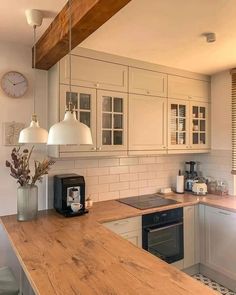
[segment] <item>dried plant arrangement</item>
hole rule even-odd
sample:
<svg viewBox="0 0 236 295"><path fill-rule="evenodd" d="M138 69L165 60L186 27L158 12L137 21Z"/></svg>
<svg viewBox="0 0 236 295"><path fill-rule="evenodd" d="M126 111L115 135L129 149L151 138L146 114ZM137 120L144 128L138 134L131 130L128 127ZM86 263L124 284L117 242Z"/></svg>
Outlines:
<svg viewBox="0 0 236 295"><path fill-rule="evenodd" d="M34 173L35 174L31 175L30 164L30 160L34 147L34 145L30 150L26 149L24 149L21 153L21 147L15 148L14 147L11 153L11 159L10 161L6 160L6 165L10 170L10 175L18 181L16 182L20 184L20 186L32 185L31 186L35 185L37 181L41 182L42 180L43 175L47 175L50 168L50 167L56 162L51 160L45 159L41 162L34 160Z"/></svg>

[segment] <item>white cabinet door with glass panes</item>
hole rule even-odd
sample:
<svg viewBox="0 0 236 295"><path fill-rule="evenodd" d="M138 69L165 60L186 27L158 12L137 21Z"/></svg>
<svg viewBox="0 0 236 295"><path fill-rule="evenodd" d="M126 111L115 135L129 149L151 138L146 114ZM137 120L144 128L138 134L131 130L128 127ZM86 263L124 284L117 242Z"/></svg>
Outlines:
<svg viewBox="0 0 236 295"><path fill-rule="evenodd" d="M190 102L190 148L193 149L200 149L209 148L209 137L208 130L209 114L208 116L209 105L208 103L194 102Z"/></svg>
<svg viewBox="0 0 236 295"><path fill-rule="evenodd" d="M102 151L106 151L127 150L127 94L125 93L106 91L98 90L97 93L97 144L98 150Z"/></svg>
<svg viewBox="0 0 236 295"><path fill-rule="evenodd" d="M92 135L93 145L79 145L81 146L76 145L62 146L60 148L60 152L67 153L71 152L84 151L92 151L96 150L96 90L93 89L74 86L72 86L71 91L71 97L70 94L69 86L61 85L60 88L60 120L63 120L64 116L65 108L68 104L71 98L72 104L76 111L76 115L78 120L88 126L91 130Z"/></svg>
<svg viewBox="0 0 236 295"><path fill-rule="evenodd" d="M168 148L171 149L185 149L189 148L189 102L182 100L168 99Z"/></svg>

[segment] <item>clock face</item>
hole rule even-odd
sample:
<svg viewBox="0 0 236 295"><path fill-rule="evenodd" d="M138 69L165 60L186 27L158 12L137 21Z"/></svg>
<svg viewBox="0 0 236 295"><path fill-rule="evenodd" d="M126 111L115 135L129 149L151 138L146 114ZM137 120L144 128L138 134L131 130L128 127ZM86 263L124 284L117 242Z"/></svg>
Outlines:
<svg viewBox="0 0 236 295"><path fill-rule="evenodd" d="M28 88L28 82L24 75L18 72L12 71L7 73L2 77L1 84L2 89L5 93L7 95L10 97L15 98L22 97L26 92Z"/></svg>

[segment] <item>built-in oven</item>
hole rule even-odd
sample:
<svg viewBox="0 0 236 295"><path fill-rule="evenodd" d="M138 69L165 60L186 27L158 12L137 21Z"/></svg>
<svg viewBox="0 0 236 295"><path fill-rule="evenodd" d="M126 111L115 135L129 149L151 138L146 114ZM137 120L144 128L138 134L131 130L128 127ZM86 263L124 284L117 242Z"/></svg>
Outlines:
<svg viewBox="0 0 236 295"><path fill-rule="evenodd" d="M142 236L143 248L151 253L156 256L169 263L172 263L179 260L183 259L184 255L183 238L183 208L178 208L174 209L145 215L142 216Z"/></svg>

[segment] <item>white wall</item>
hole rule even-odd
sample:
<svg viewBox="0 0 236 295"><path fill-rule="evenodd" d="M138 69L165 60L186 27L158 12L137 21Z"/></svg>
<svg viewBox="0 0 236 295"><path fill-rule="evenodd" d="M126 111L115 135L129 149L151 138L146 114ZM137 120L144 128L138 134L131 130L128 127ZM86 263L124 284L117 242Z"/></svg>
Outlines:
<svg viewBox="0 0 236 295"><path fill-rule="evenodd" d="M6 72L12 70L18 71L24 74L29 82L29 90L25 97L14 99L6 96L0 88L0 92L0 156L0 216L15 213L16 211L16 193L17 185L14 179L9 176L9 172L7 168L5 168L5 162L9 157L12 147L3 146L3 141L2 126L3 122L15 121L18 122L23 122L27 125L29 125L30 119L33 109L32 82L33 72L31 66L31 48L18 45L19 44L5 43L0 43L0 78ZM37 85L36 110L42 127L47 127L47 111L46 107L47 101L47 72L43 71L37 71ZM35 149L40 153L45 151L45 145ZM40 208L45 207L45 200L40 199L39 202ZM45 188L42 185L40 189Z"/></svg>
<svg viewBox="0 0 236 295"><path fill-rule="evenodd" d="M200 155L196 156L196 160L198 160L201 164L201 169L205 177L206 176L210 176L218 180L224 180L228 182L229 186L229 190L230 194L234 195L235 193L234 177L231 173L231 153L232 149L231 140L231 78L230 71L229 70L215 74L211 78L211 134L212 150L210 154L204 155Z"/></svg>
<svg viewBox="0 0 236 295"><path fill-rule="evenodd" d="M212 104L211 110L212 118L211 122L212 130L212 150L231 150L231 90L231 76L229 70L227 71L221 72L212 76L211 88Z"/></svg>
<svg viewBox="0 0 236 295"><path fill-rule="evenodd" d="M16 195L17 185L14 179L10 177L8 169L5 166L5 162L9 157L12 147L3 146L2 126L3 122L15 121L18 122L24 122L27 126L30 121L30 117L33 110L32 83L33 72L31 68L31 48L9 43L0 43L0 78L6 71L15 70L20 72L25 75L29 82L29 90L24 98L15 99L9 98L0 90L0 216L10 214L16 213ZM37 76L38 80L37 85L37 97L36 110L42 127L46 127L47 121L47 112L46 108L47 100L47 72L42 71L38 71ZM19 266L16 261L17 261L8 241L6 235L1 226L0 227L0 267L3 265L9 265L14 269L17 276L19 275ZM46 187L44 183L39 188L39 208L45 208L46 204ZM38 156L44 156L41 154L45 151L45 147L36 148Z"/></svg>

